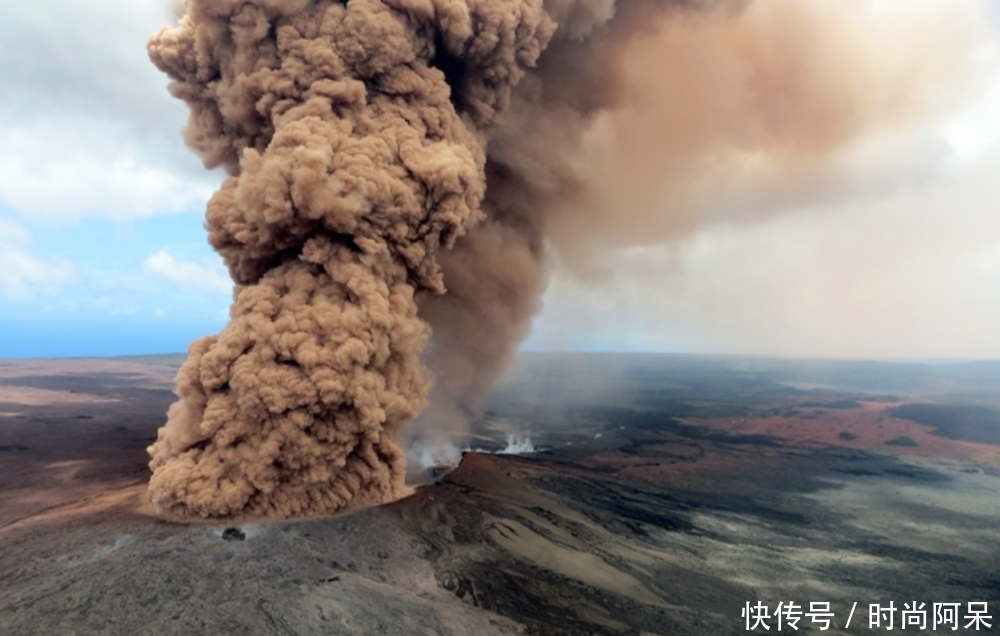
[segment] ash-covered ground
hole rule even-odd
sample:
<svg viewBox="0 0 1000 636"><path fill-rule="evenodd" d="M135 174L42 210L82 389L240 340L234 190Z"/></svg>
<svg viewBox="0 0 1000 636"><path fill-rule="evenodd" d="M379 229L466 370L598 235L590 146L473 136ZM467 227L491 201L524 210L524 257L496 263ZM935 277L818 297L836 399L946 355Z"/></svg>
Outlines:
<svg viewBox="0 0 1000 636"><path fill-rule="evenodd" d="M906 633L953 632L930 624L932 603L961 602L959 632L965 632L967 602L986 601L991 615L1000 614L1000 363L917 365L641 355L526 354L462 445L480 449L445 478L394 504L322 520L186 526L157 519L143 504L148 446L163 420L179 358L0 362L0 634L747 634L741 610L750 605L828 602L834 615L828 633L875 633L886 628L869 628L868 604L926 603L927 629L907 626ZM511 436L530 439L535 453L499 454ZM818 632L820 625L803 616L798 631Z"/></svg>

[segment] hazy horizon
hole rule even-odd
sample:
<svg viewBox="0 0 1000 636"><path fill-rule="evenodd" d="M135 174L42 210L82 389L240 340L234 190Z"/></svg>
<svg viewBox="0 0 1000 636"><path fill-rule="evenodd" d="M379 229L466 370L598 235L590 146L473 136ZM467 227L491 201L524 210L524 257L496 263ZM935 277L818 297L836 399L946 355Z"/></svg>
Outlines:
<svg viewBox="0 0 1000 636"><path fill-rule="evenodd" d="M716 353L672 351L598 350L521 349L512 364L525 357L592 356L643 356L685 359L697 359L723 361L737 361L835 363L868 363L892 365L915 365L938 366L1000 363L1000 357L960 358L904 358L801 356L746 353ZM171 359L171 364L180 364L187 356L186 350L146 351L135 349L122 353L92 354L82 353L77 355L59 353L51 355L24 355L0 356L0 361L51 360L81 360L94 359L125 360L136 359L158 364L160 359ZM144 337L146 334L132 334L136 337Z"/></svg>

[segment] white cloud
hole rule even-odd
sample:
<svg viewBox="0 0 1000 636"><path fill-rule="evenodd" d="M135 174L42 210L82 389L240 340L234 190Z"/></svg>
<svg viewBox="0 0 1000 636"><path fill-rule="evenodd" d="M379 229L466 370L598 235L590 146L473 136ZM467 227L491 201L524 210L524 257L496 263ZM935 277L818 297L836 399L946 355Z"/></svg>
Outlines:
<svg viewBox="0 0 1000 636"><path fill-rule="evenodd" d="M7 248L13 244L23 244L30 242L30 237L28 233L24 228L17 224L0 220L0 247Z"/></svg>
<svg viewBox="0 0 1000 636"><path fill-rule="evenodd" d="M41 0L6 11L0 25L0 67L6 69L0 80L0 198L20 214L68 220L84 216L126 219L202 204L221 179L204 171L197 157L183 146L180 132L188 113L185 106L166 92L167 79L148 61L144 44L151 33L174 20L165 1L96 0L84 3L65 0Z"/></svg>
<svg viewBox="0 0 1000 636"><path fill-rule="evenodd" d="M148 274L167 279L185 287L201 289L210 292L227 293L231 292L233 284L220 267L185 261L178 261L164 248L149 256L142 264L142 270Z"/></svg>
<svg viewBox="0 0 1000 636"><path fill-rule="evenodd" d="M64 284L73 280L76 275L71 263L65 259L52 262L43 261L25 251L31 238L23 228L10 222L0 221L0 289L6 297L13 299L23 299L30 298L34 292L54 293Z"/></svg>
<svg viewBox="0 0 1000 636"><path fill-rule="evenodd" d="M145 161L119 139L125 135L111 126L100 123L54 121L46 124L7 125L0 128L0 197L16 210L33 216L64 219L90 215L119 219L149 216L158 212L177 211L205 202L215 186L204 179L185 178L169 167Z"/></svg>

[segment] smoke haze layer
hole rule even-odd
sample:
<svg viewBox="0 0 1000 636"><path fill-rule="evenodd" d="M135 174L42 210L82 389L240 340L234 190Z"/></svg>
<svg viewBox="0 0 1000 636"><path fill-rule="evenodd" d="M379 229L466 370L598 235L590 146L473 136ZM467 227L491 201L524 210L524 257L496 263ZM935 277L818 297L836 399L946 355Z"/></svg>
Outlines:
<svg viewBox="0 0 1000 636"><path fill-rule="evenodd" d="M150 58L172 79L171 92L192 108L186 139L209 167L224 166L230 175L207 205L208 239L225 260L236 284L230 322L220 334L194 342L178 377L178 397L151 451L150 499L163 513L194 518L315 515L393 500L403 494L406 459L401 446L446 444L466 425L527 334L553 264L592 277L600 249L676 237L719 211L715 200L703 192L753 185L751 195L764 202L821 193L830 179L829 157L864 131L917 114L927 105L906 49L890 65L858 65L874 55L848 10L822 9L832 3L785 0L755 3L677 0L190 0L178 27L161 31L149 41ZM931 85L962 63L930 54L934 68L920 70Z"/></svg>
<svg viewBox="0 0 1000 636"><path fill-rule="evenodd" d="M762 219L799 204L844 196L853 189L843 157L853 145L873 135L889 134L938 111L953 100L975 67L976 45L984 41L984 5L973 3L959 10L947 1L922 3L918 8L899 2L772 0L765 2L547 2L545 6L559 26L535 67L528 69L487 146L485 221L440 256L448 294L422 298L420 314L435 328L427 359L436 379L428 409L403 434L426 450L438 445L445 460L453 453L452 441L476 416L484 396L506 367L541 307L541 298L553 269L583 284L613 280L612 259L618 249L672 242L711 222ZM881 188L878 171L872 168L860 181ZM657 276L651 276L641 287L642 293L657 294Z"/></svg>

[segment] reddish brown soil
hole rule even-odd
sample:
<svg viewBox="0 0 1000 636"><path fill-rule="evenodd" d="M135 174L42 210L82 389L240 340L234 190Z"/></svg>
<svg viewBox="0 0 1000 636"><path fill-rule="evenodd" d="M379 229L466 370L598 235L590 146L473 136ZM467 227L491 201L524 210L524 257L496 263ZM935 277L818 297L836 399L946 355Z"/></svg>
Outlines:
<svg viewBox="0 0 1000 636"><path fill-rule="evenodd" d="M48 360L0 361L0 491L5 505L0 506L0 529L31 518L63 514L76 514L97 508L118 506L127 501L135 508L143 501L142 493L148 476L146 448L154 439L172 397L171 386L175 368L116 361L84 360Z"/></svg>
<svg viewBox="0 0 1000 636"><path fill-rule="evenodd" d="M680 485L698 482L713 475L754 474L763 466L781 459L809 455L820 449L839 448L870 452L904 458L972 462L991 474L1000 464L1000 446L949 439L935 434L933 427L889 416L888 411L900 403L863 403L860 409L801 409L805 417L715 418L687 418L679 420L683 425L701 427L730 436L768 436L772 443L746 444L720 442L718 435L711 439L679 436L672 433L658 433L663 442L644 442L639 453L626 448L598 451L578 460L578 465L603 473L612 472L622 477ZM886 444L899 438L910 438L916 445ZM848 434L854 438L842 439L841 433Z"/></svg>
<svg viewBox="0 0 1000 636"><path fill-rule="evenodd" d="M701 425L723 430L736 434L760 434L772 436L783 445L804 448L818 448L832 446L866 450L906 457L984 461L1000 458L1000 447L945 438L934 434L933 427L889 416L888 411L900 404L892 403L863 403L863 409L819 409L814 417L782 417L750 418L734 420L730 418L684 420L685 424ZM916 446L896 445L886 443L901 437L912 439ZM841 439L841 432L853 435L854 439Z"/></svg>

